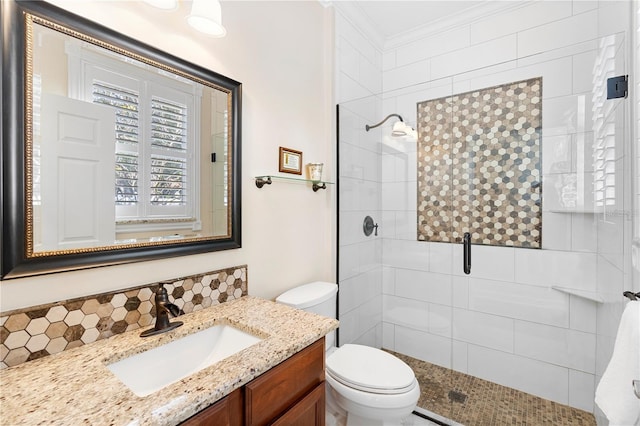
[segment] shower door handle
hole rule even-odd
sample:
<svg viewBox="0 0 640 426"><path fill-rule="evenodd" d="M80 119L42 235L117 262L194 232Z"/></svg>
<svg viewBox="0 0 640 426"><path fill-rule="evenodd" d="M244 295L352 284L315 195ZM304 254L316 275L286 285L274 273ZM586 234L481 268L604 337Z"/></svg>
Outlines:
<svg viewBox="0 0 640 426"><path fill-rule="evenodd" d="M471 270L471 237L469 232L465 232L463 238L463 270L465 274L470 274Z"/></svg>

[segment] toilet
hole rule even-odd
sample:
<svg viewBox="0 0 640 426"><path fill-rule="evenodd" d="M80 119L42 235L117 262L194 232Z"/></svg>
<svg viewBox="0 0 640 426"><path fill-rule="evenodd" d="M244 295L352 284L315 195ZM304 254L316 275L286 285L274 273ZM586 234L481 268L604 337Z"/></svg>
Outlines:
<svg viewBox="0 0 640 426"><path fill-rule="evenodd" d="M335 348L335 331L326 335L326 358L327 406L336 406L346 414L348 426L400 425L402 419L410 415L415 408L420 395L420 389L414 373L408 365L393 355L376 348L353 344L345 344L339 348ZM335 318L338 286L334 283L322 282L314 282L291 289L276 298L276 302L324 316Z"/></svg>

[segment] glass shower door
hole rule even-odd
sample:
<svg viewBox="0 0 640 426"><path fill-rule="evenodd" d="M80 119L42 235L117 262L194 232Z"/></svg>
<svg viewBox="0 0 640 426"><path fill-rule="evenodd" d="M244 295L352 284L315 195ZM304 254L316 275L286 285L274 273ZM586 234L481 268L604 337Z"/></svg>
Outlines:
<svg viewBox="0 0 640 426"><path fill-rule="evenodd" d="M449 418L465 424L498 424L515 417L536 425L560 422L555 415L563 409L571 420L591 425L596 385L610 354L620 308L622 287L630 282L629 267L625 265L625 232L629 235L631 222L619 216L630 199L627 100L607 98L607 78L626 74L624 36L618 34L604 37L588 46L574 46L454 76L453 93L445 102L436 99L430 108L451 110L451 187L435 187L435 194L450 189L452 262L450 410ZM464 273L464 250L459 240L468 232L471 239L471 272ZM419 144L430 138L420 131L420 107L418 103ZM433 180L429 182L429 191L434 192Z"/></svg>
<svg viewBox="0 0 640 426"><path fill-rule="evenodd" d="M498 424L514 417L530 424L556 424L558 409L577 421L593 421L595 387L609 359L624 301L622 290L632 288L628 251L625 255L625 240L631 233L631 218L626 213L631 199L628 108L626 99L607 100L606 82L609 77L627 74L623 33L587 42L340 104L339 117L339 228L340 344L357 343L388 349L412 366L423 390L418 406L431 415L466 424ZM365 128L394 113L417 130L417 142L391 136L394 119L370 131ZM471 244L471 270L465 274L462 238L468 231ZM370 216L378 226L378 235L362 233L364 217Z"/></svg>

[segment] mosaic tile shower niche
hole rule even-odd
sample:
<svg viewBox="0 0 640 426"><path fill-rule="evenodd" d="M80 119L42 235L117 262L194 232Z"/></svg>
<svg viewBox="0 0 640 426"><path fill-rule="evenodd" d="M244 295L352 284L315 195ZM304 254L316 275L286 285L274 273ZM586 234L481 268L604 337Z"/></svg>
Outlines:
<svg viewBox="0 0 640 426"><path fill-rule="evenodd" d="M465 232L470 232L473 244L541 248L541 183L542 81L540 77L417 103L418 151L418 195L417 206L418 240L434 242L460 242Z"/></svg>

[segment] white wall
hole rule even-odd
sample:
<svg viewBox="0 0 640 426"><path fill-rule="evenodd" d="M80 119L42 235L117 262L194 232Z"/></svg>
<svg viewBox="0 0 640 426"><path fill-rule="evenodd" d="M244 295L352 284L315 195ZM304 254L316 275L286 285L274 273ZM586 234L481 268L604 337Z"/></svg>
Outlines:
<svg viewBox="0 0 640 426"><path fill-rule="evenodd" d="M216 71L243 83L242 164L242 249L227 251L4 281L0 285L0 304L3 311L129 287L150 282L242 264L248 264L249 294L270 299L294 285L316 280L335 280L335 187L315 193L306 184L286 184L278 182L260 189L255 187L253 176L278 173L278 146L284 146L303 151L303 162L325 162L325 177L333 180L336 174L333 124L334 108L332 81L333 19L331 11L322 7L317 1L287 2L222 2L223 22L228 32L225 38L215 39L202 35L189 27L184 20L189 11L183 1L178 10L171 12L157 10L141 2L92 1L84 2L57 0L56 5L186 60Z"/></svg>

